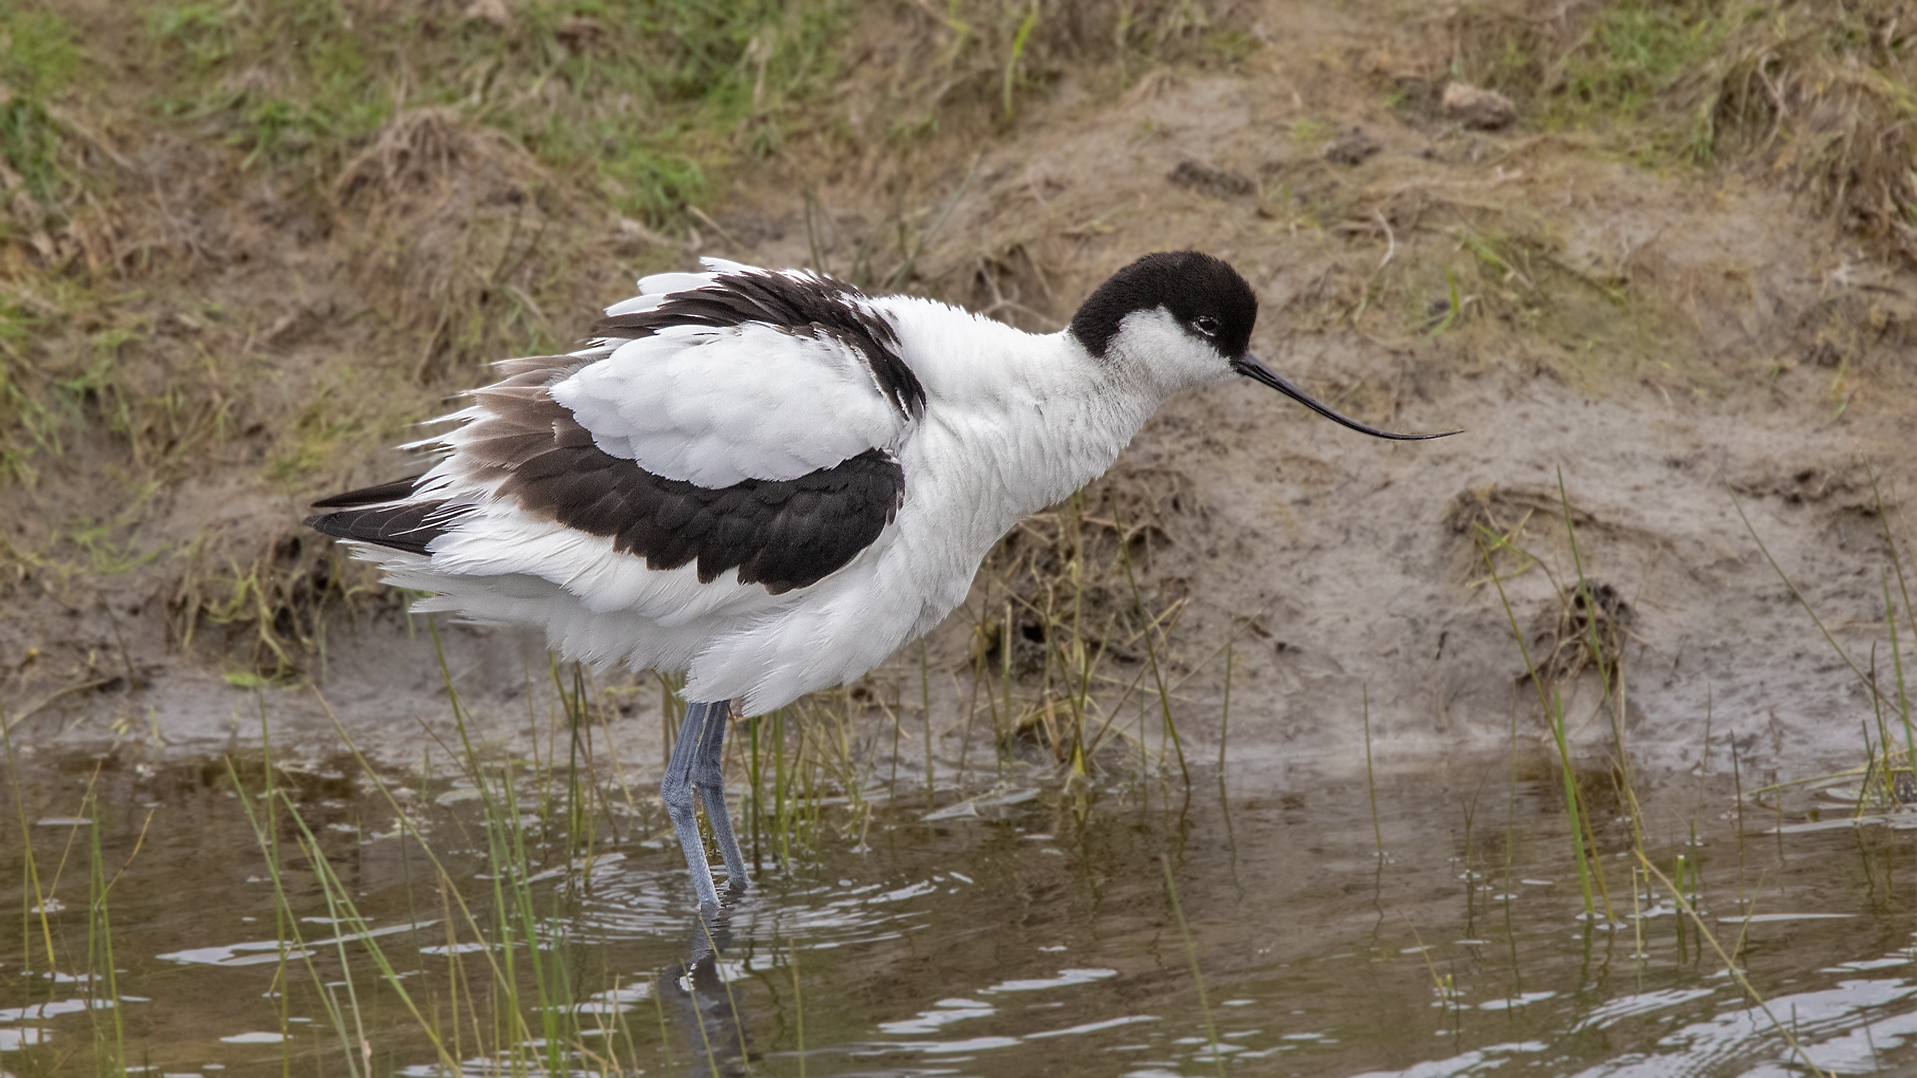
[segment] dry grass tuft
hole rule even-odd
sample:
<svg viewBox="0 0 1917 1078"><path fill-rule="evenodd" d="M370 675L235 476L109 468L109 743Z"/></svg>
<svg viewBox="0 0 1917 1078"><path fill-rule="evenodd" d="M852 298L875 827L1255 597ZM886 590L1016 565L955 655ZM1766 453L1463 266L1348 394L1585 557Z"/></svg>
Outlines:
<svg viewBox="0 0 1917 1078"><path fill-rule="evenodd" d="M403 111L383 126L371 143L343 167L331 187L337 218L351 250L350 260L389 319L422 335L413 375L421 383L453 368L493 357L504 345L512 326L511 340L551 338L554 333L530 293L533 282L558 271L549 232L566 199L530 154L501 132L474 124L454 108L434 107Z"/></svg>
<svg viewBox="0 0 1917 1078"><path fill-rule="evenodd" d="M1011 669L1015 676L1038 676L1046 672L1047 650L1069 632L1122 665L1141 661L1145 654L1138 642L1143 618L1178 607L1188 598L1188 580L1155 570L1156 553L1174 542L1173 533L1202 532L1203 511L1183 474L1170 469L1121 467L1066 504L1028 518L1003 539L987 564L999 587L1014 600L1009 638L1001 616L986 615L978 646L989 667L999 670L1007 641L1012 646ZM1139 588L1136 597L1126 571L1128 558Z"/></svg>
<svg viewBox="0 0 1917 1078"><path fill-rule="evenodd" d="M1753 161L1815 199L1846 230L1917 267L1917 143L1910 130L1917 117L1917 59L1912 48L1917 26L1903 0L1857 0L1851 3L1804 5L1761 0L1655 3L1650 0L1577 0L1548 7L1491 0L1464 4L1447 19L1452 52L1445 62L1452 75L1489 86L1521 101L1526 121L1542 127L1633 127L1631 152L1642 160Z"/></svg>
<svg viewBox="0 0 1917 1078"><path fill-rule="evenodd" d="M1052 284L1059 272L1055 264L1048 272L1048 259L1036 253L1030 244L1015 240L975 257L968 273L962 273L960 280L947 284L957 284L955 301L979 313L1032 332L1056 332L1066 324L1057 314L1064 298Z"/></svg>
<svg viewBox="0 0 1917 1078"><path fill-rule="evenodd" d="M1911 88L1917 65L1903 59L1902 39L1892 51L1887 35L1895 34L1895 20L1888 20L1869 35L1883 50L1840 51L1820 46L1818 34L1772 25L1764 39L1746 46L1703 88L1699 111L1707 131L1701 145L1714 154L1756 156L1791 176L1848 230L1885 247L1910 265L1917 266L1917 180L1917 146L1910 127L1917 118L1917 95Z"/></svg>
<svg viewBox="0 0 1917 1078"><path fill-rule="evenodd" d="M214 652L242 663L242 673L228 676L238 684L251 677L279 683L305 675L323 651L326 620L331 612L364 602L397 608L401 600L393 590L376 586L377 572L369 566L348 559L341 548L302 529L286 532L264 543L250 559L219 562L202 548L191 555L168 606L171 617L170 636L181 651L191 653L196 643L207 644L209 635L218 634Z"/></svg>
<svg viewBox="0 0 1917 1078"><path fill-rule="evenodd" d="M1252 39L1237 29L1242 3L1231 0L1140 0L1123 4L1094 0L955 0L951 3L924 1L902 5L888 25L874 27L864 64L885 84L879 96L893 137L928 132L955 120L1010 122L1026 98L1061 81L1068 72L1110 68L1126 83L1166 63L1236 62L1252 49Z"/></svg>
<svg viewBox="0 0 1917 1078"><path fill-rule="evenodd" d="M1535 675L1548 698L1553 687L1573 680L1586 671L1596 671L1611 690L1622 684L1624 646L1635 611L1610 583L1582 582L1561 596L1556 612L1547 612L1533 637L1532 658L1536 664Z"/></svg>
<svg viewBox="0 0 1917 1078"><path fill-rule="evenodd" d="M1453 74L1463 80L1529 102L1562 89L1564 56L1580 37L1579 28L1601 1L1573 2L1542 9L1529 5L1495 2L1464 3L1448 17L1449 65Z"/></svg>
<svg viewBox="0 0 1917 1078"><path fill-rule="evenodd" d="M371 143L344 166L334 184L334 197L343 208L367 207L386 212L415 203L442 201L462 188L477 186L491 192L522 187L527 181L543 180L545 174L523 149L496 130L468 123L457 108L429 107L404 111L385 124Z"/></svg>

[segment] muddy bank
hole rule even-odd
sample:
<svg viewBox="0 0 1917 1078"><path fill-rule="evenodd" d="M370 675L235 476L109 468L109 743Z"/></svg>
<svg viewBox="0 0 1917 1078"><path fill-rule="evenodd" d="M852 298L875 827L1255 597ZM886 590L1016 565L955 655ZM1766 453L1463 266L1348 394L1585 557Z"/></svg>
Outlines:
<svg viewBox="0 0 1917 1078"><path fill-rule="evenodd" d="M1215 751L1223 693L1223 644L1234 639L1229 733L1231 767L1250 771L1362 767L1366 706L1377 755L1400 762L1492 748L1517 733L1533 746L1545 735L1511 616L1542 666L1550 634L1577 579L1557 483L1567 494L1585 578L1615 591L1626 617L1623 663L1631 757L1647 768L1688 770L1710 752L1726 764L1733 741L1746 768L1793 778L1859 762L1870 697L1757 546L1763 543L1847 652L1889 668L1882 576L1894 568L1870 475L1888 500L1911 484L1895 418L1811 426L1824 401L1755 409L1717 407L1638 388L1599 400L1545 375L1503 371L1449 383L1398 413L1401 425L1467 428L1452 440L1393 446L1340 431L1251 386L1228 386L1173 402L1139 439L1110 485L1176 478L1183 492L1151 567L1190 601L1170 640L1181 732L1202 756ZM313 687L240 687L176 658L136 692L101 690L28 721L28 744L202 753L258 742L262 709L281 750L322 757L338 749L327 706L373 756L397 764L440 753L452 717L433 640L424 623L372 615L334 623ZM442 637L448 668L469 709L499 748L527 752L553 715L552 681L541 642L509 631L448 627ZM964 612L934 635L929 652L938 758L956 768L978 631ZM641 766L659 762L658 685L612 675L618 743ZM909 728L922 721L919 659L909 654L874 673L861 693L899 708ZM1291 349L1291 368L1310 379L1347 378L1388 361L1365 342L1331 340L1313 360ZM1574 736L1594 755L1612 751L1612 733L1593 672L1567 683ZM1537 560L1495 552L1504 597L1486 570L1475 527L1482 523ZM979 754L990 724L981 707L972 751ZM991 618L991 601L981 593L969 618ZM1890 529L1904 551L1903 519L1893 511Z"/></svg>

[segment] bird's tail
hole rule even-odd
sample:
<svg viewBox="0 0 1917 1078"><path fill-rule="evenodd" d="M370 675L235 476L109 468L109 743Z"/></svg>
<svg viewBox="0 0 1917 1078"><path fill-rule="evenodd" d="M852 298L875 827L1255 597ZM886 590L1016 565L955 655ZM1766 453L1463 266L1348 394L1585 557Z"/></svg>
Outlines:
<svg viewBox="0 0 1917 1078"><path fill-rule="evenodd" d="M428 543L443 534L463 510L443 499L419 496L430 491L422 474L325 498L314 503L314 508L335 510L306 518L303 524L337 538L423 555L429 553Z"/></svg>

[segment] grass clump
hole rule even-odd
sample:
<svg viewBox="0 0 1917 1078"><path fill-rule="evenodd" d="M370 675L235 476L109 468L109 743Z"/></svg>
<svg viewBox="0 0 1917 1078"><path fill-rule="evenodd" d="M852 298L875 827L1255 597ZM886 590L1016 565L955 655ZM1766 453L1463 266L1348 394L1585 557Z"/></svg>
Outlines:
<svg viewBox="0 0 1917 1078"><path fill-rule="evenodd" d="M12 175L7 177L9 187L18 188L41 207L53 207L59 203L59 171L56 160L60 140L56 126L43 104L31 97L15 96L0 103L0 154Z"/></svg>
<svg viewBox="0 0 1917 1078"><path fill-rule="evenodd" d="M1236 26L1235 5L1184 0L1145 0L1122 4L1080 0L949 0L903 8L906 25L874 49L887 81L904 105L892 118L890 135L903 139L929 133L954 120L985 119L998 125L1015 120L1021 104L1061 81L1068 73L1107 66L1123 83L1167 63L1230 65L1250 53L1255 41Z"/></svg>
<svg viewBox="0 0 1917 1078"><path fill-rule="evenodd" d="M1021 763L1055 769L1067 799L1081 818L1091 810L1096 783L1114 772L1161 774L1173 771L1188 786L1190 771L1178 722L1189 682L1226 656L1229 638L1204 655L1186 655L1178 630L1190 604L1184 581L1152 568L1162 549L1175 544L1176 518L1204 511L1177 474L1148 471L1109 475L1053 510L1025 520L986 558L975 603L964 608L973 621L971 710L990 718L997 774L1008 779ZM959 762L962 780L970 733Z"/></svg>
<svg viewBox="0 0 1917 1078"><path fill-rule="evenodd" d="M29 98L43 99L65 87L80 68L78 31L57 12L22 5L0 14L0 78L10 90Z"/></svg>
<svg viewBox="0 0 1917 1078"><path fill-rule="evenodd" d="M548 238L559 216L580 211L518 143L496 130L469 121L455 108L439 106L405 110L383 125L371 143L345 164L331 186L338 214L360 221L350 258L354 268L368 280L386 283L378 301L387 317L423 336L412 372L414 382L429 383L443 366L467 369L510 350L548 351L561 347L561 331L549 323L533 293L551 291L572 237Z"/></svg>
<svg viewBox="0 0 1917 1078"><path fill-rule="evenodd" d="M1675 0L1586 0L1543 15L1528 7L1494 3L1470 4L1460 8L1453 21L1455 40L1453 74L1530 102L1541 109L1546 126L1586 127L1623 123L1648 118L1683 76L1718 53L1727 30L1718 3Z"/></svg>
<svg viewBox="0 0 1917 1078"><path fill-rule="evenodd" d="M1910 167L1917 145L1909 131L1917 117L1917 44L1902 5L1890 0L1808 5L1769 0L1583 0L1542 15L1529 6L1495 0L1466 4L1452 18L1452 76L1495 88L1526 104L1537 125L1547 129L1589 129L1616 135L1632 158L1653 168L1690 162L1755 162L1814 199L1841 226L1911 265L1917 265L1917 176Z"/></svg>
<svg viewBox="0 0 1917 1078"><path fill-rule="evenodd" d="M1859 3L1766 12L1767 18L1751 18L1730 51L1697 86L1695 151L1700 157L1754 157L1787 174L1843 227L1895 253L1907 265L1917 265L1917 177L1917 138L1910 130L1917 117L1917 62L1910 28L1900 24L1900 7L1886 3Z"/></svg>
<svg viewBox="0 0 1917 1078"><path fill-rule="evenodd" d="M85 169L98 164L99 153L86 150L88 131L56 107L55 99L67 88L80 68L79 31L57 11L21 5L0 11L0 279L28 264L57 262L74 254L74 246L62 233L71 215L71 204L84 189Z"/></svg>
<svg viewBox="0 0 1917 1078"><path fill-rule="evenodd" d="M333 172L409 109L457 109L523 144L541 164L583 178L622 212L662 220L711 193L707 168L737 155L775 150L789 115L818 95L837 71L836 42L853 5L829 0L791 5L761 0L715 6L680 0L606 0L589 4L473 5L464 9L376 8L352 12L322 4L151 5L144 20L150 48L177 79L165 110L212 126L224 142L244 151L246 166L303 166L316 180Z"/></svg>
<svg viewBox="0 0 1917 1078"><path fill-rule="evenodd" d="M376 584L377 574L370 566L350 560L339 547L299 532L281 537L247 560L220 556L198 544L177 556L186 568L168 602L170 641L183 652L193 653L197 645L240 665L225 676L234 684L288 683L318 671L325 663L327 618L334 611L396 607L401 599Z"/></svg>

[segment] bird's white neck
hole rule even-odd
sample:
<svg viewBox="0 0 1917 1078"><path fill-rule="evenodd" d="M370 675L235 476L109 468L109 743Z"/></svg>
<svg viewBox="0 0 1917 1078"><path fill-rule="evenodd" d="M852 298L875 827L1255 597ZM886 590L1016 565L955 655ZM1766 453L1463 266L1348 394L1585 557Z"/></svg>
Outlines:
<svg viewBox="0 0 1917 1078"><path fill-rule="evenodd" d="M965 546L983 550L1026 515L1062 500L1107 469L1170 391L1122 365L1093 358L1069 333L1033 335L944 306L913 300L890 312L928 396L922 427L907 451L908 498L915 483L942 484L976 476L974 490L944 492L941 502L966 507L963 520L953 522L967 531ZM969 466L957 470L941 463L964 458Z"/></svg>
<svg viewBox="0 0 1917 1078"><path fill-rule="evenodd" d="M1038 339L1046 346L1024 378L1029 395L1006 402L1002 423L1021 437L1007 446L1003 466L1013 486L1026 496L1009 507L1019 517L1058 502L1105 472L1166 397L1160 389L1090 357L1068 333Z"/></svg>

